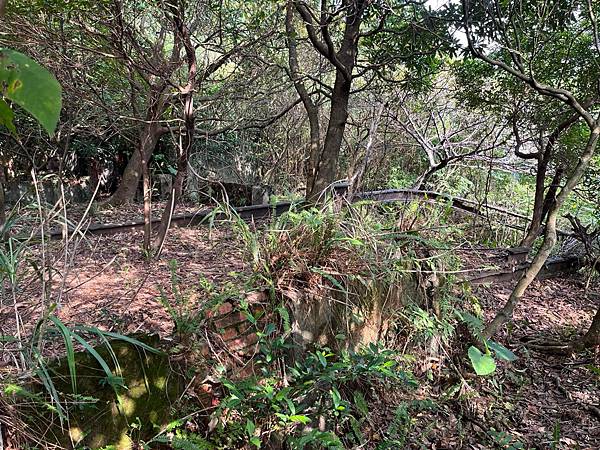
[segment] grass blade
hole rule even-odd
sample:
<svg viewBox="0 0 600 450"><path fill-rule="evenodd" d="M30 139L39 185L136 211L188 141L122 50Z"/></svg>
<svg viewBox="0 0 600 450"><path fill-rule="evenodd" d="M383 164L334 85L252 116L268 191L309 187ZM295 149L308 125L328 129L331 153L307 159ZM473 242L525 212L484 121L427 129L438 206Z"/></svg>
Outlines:
<svg viewBox="0 0 600 450"><path fill-rule="evenodd" d="M34 357L38 365L35 372L41 380L49 394L51 398L51 402L55 405L56 409L62 427L64 421L66 421L66 415L59 396L55 386L49 374L44 361L40 354L34 349Z"/></svg>
<svg viewBox="0 0 600 450"><path fill-rule="evenodd" d="M163 354L165 353L148 345L134 338L119 334L106 331L97 330L99 329L94 330L87 327L83 327L81 328L91 332L99 332L105 336L110 337L114 339L123 341L133 345L141 348L152 353L159 354Z"/></svg>
<svg viewBox="0 0 600 450"><path fill-rule="evenodd" d="M103 357L86 341L82 337L77 334L73 333L72 335L96 360L104 371L110 381L114 378L114 375L110 368Z"/></svg>
<svg viewBox="0 0 600 450"><path fill-rule="evenodd" d="M66 347L67 355L67 362L70 374L72 390L73 390L73 394L77 394L76 370L75 363L75 355L73 345L73 339L72 334L68 328L55 316L50 316L50 320L54 323L60 332L63 337Z"/></svg>

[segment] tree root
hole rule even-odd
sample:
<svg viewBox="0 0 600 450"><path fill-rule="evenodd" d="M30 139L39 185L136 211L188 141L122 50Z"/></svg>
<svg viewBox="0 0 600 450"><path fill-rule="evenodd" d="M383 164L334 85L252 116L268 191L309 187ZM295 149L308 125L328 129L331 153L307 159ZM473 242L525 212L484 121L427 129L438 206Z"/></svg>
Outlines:
<svg viewBox="0 0 600 450"><path fill-rule="evenodd" d="M597 346L581 338L568 343L563 343L556 341L545 341L534 339L525 342L525 346L543 353L563 355L568 355L580 353L586 350L590 350Z"/></svg>
<svg viewBox="0 0 600 450"><path fill-rule="evenodd" d="M589 405L589 404L585 406L588 411L593 415L600 419L600 408L597 407L593 405Z"/></svg>
<svg viewBox="0 0 600 450"><path fill-rule="evenodd" d="M573 347L569 344L558 344L551 342L545 342L541 343L527 343L526 347L536 350L543 353L565 355L569 355L573 353Z"/></svg>

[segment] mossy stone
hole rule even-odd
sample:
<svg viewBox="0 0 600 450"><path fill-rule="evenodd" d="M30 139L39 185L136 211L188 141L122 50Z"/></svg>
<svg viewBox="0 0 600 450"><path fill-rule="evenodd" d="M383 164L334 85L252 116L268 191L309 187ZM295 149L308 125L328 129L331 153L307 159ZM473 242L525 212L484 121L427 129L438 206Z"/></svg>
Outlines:
<svg viewBox="0 0 600 450"><path fill-rule="evenodd" d="M168 355L151 353L122 340L114 340L109 343L117 360L116 364L105 344L98 346L96 350L107 363L114 375L119 377L116 388L112 386L98 361L88 352L76 353L77 391L76 399L82 399L81 404L70 407L68 433L62 433L64 440L60 443L69 448L84 448L97 449L105 447L121 450L131 450L133 442L131 438L148 440L170 421L172 406L184 390L184 380L171 369ZM54 383L61 392L72 394L72 388L66 359L61 359L54 368ZM158 344L158 337L135 338L153 347ZM89 398L98 399L91 403Z"/></svg>

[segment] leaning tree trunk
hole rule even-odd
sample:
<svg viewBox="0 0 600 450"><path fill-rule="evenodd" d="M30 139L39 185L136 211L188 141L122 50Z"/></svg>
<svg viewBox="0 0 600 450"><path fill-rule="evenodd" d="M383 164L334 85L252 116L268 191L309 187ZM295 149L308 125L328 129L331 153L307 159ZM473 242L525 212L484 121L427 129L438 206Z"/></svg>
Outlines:
<svg viewBox="0 0 600 450"><path fill-rule="evenodd" d="M545 182L548 170L548 166L554 152L554 146L562 134L576 123L581 117L577 114L573 114L558 125L556 129L551 133L546 144L537 158L536 185L532 219L525 236L519 245L530 248L539 235L544 220L554 201L564 170L562 167L557 168L549 189L545 195ZM586 100L583 104L587 106L591 104L591 100Z"/></svg>
<svg viewBox="0 0 600 450"><path fill-rule="evenodd" d="M137 152L134 151L125 168L122 179L117 189L106 203L115 206L133 201L144 169L144 164L147 165L155 149L159 139L166 131L160 124L160 120L167 106L167 96L165 92L166 87L163 85L151 87L145 122L140 132Z"/></svg>
<svg viewBox="0 0 600 450"><path fill-rule="evenodd" d="M596 124L592 130L584 151L578 163L566 182L549 211L543 242L541 247L532 262L514 288L509 297L506 303L499 311L494 318L486 327L483 334L484 338L490 338L506 323L512 318L515 309L526 290L536 277L545 263L551 252L556 242L556 221L561 207L572 191L579 182L588 166L596 148L600 131L600 124Z"/></svg>
<svg viewBox="0 0 600 450"><path fill-rule="evenodd" d="M177 31L177 36L181 41L185 50L188 67L187 85L182 89L183 119L185 126L185 133L180 146L177 167L177 172L168 201L165 206L162 216L157 237L154 243L154 249L156 252L156 257L159 257L170 225L173 213L175 207L182 197L184 180L187 172L188 158L194 141L195 125L194 102L194 93L196 86L197 64L195 48L191 40L191 34L184 22L183 15L183 8L173 6L172 8L175 27Z"/></svg>

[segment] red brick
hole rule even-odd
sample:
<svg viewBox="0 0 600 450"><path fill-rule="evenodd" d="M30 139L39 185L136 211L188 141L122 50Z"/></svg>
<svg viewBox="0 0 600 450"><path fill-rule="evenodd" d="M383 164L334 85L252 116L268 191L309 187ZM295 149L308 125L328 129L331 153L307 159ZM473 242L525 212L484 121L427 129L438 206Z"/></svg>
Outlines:
<svg viewBox="0 0 600 450"><path fill-rule="evenodd" d="M236 351L237 356L241 358L250 357L254 357L258 352L256 346L257 345L251 345Z"/></svg>
<svg viewBox="0 0 600 450"><path fill-rule="evenodd" d="M247 320L245 321L240 323L236 325L236 329L237 329L240 335L245 333L249 330L254 326L252 323Z"/></svg>
<svg viewBox="0 0 600 450"><path fill-rule="evenodd" d="M248 364L241 367L235 368L233 369L232 378L238 380L250 377L256 375L256 371L254 365L254 363L251 359Z"/></svg>
<svg viewBox="0 0 600 450"><path fill-rule="evenodd" d="M256 333L251 333L251 334L244 336L239 337L236 339L228 343L228 348L232 351L240 350L257 343L259 339Z"/></svg>
<svg viewBox="0 0 600 450"><path fill-rule="evenodd" d="M226 302L219 306L219 307L217 310L218 314L221 315L225 315L233 311L233 306L230 302Z"/></svg>
<svg viewBox="0 0 600 450"><path fill-rule="evenodd" d="M250 309L250 310L255 317L261 317L261 318L265 316L265 310L263 306L261 305L252 305Z"/></svg>
<svg viewBox="0 0 600 450"><path fill-rule="evenodd" d="M229 341L239 336L239 332L233 327L227 327L221 335L224 341Z"/></svg>
<svg viewBox="0 0 600 450"><path fill-rule="evenodd" d="M236 312L238 313L233 313L222 318L220 318L214 321L215 326L217 329L226 328L239 323L243 322L247 320L245 315L240 312Z"/></svg>
<svg viewBox="0 0 600 450"><path fill-rule="evenodd" d="M253 303L263 303L267 301L268 300L268 296L266 292L264 291L254 291L256 292L251 292L246 295L245 299L248 303L252 304Z"/></svg>
<svg viewBox="0 0 600 450"><path fill-rule="evenodd" d="M206 311L205 315L208 319L226 315L233 311L233 305L229 302L225 302L217 307Z"/></svg>

